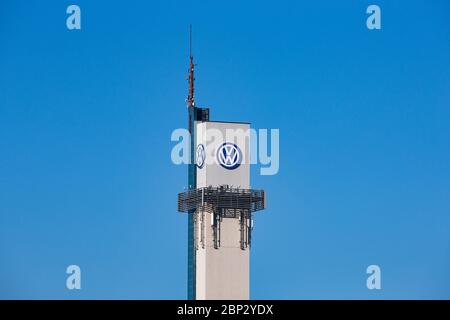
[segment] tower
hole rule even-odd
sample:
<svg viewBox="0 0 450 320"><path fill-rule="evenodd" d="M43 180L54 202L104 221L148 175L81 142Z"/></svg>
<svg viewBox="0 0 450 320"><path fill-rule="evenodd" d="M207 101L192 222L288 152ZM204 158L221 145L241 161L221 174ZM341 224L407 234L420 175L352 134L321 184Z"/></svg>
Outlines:
<svg viewBox="0 0 450 320"><path fill-rule="evenodd" d="M265 208L265 194L263 190L250 189L250 123L209 121L209 109L196 107L194 96L194 64L191 50L189 72L189 93L187 99L189 122L188 126L191 137L190 148L190 163L188 167L188 190L178 194L178 211L188 213L188 299L249 299L249 253L253 224L252 213Z"/></svg>

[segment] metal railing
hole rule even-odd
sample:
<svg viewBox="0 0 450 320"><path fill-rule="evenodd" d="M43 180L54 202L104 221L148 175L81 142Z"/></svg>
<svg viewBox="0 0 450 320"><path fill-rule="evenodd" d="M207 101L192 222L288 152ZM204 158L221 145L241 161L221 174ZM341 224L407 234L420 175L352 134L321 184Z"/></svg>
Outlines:
<svg viewBox="0 0 450 320"><path fill-rule="evenodd" d="M217 187L208 187L193 189L178 194L178 211L183 212L191 212L204 205L205 204L209 204L215 209L231 209L248 210L249 212L253 212L265 209L265 192L263 190L232 188L227 186L221 186Z"/></svg>

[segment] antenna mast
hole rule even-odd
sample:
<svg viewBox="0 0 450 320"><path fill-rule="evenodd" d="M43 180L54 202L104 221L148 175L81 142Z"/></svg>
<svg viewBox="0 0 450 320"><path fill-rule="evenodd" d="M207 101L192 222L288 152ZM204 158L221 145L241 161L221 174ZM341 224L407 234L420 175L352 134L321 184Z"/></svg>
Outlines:
<svg viewBox="0 0 450 320"><path fill-rule="evenodd" d="M188 79L189 83L189 93L187 99L187 103L188 107L194 107L195 104L194 99L194 79L195 81L194 74L194 67L192 51L192 25L190 25L189 40L190 61L189 70L189 75Z"/></svg>

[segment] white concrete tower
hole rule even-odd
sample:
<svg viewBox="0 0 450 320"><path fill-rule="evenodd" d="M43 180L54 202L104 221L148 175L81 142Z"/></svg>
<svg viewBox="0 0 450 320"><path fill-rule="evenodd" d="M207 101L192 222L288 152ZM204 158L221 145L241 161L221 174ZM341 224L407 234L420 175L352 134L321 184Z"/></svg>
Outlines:
<svg viewBox="0 0 450 320"><path fill-rule="evenodd" d="M248 123L209 121L209 109L197 107L194 98L194 65L192 51L192 33L190 29L189 92L186 100L188 108L188 129L191 136L190 147L190 162L188 168L188 191L178 194L178 211L188 213L188 270L187 285L188 299L249 299L249 254L252 226L252 213L265 208L265 191L250 189L250 128Z"/></svg>
<svg viewBox="0 0 450 320"><path fill-rule="evenodd" d="M264 209L265 205L264 191L250 189L250 128L248 123L203 121L205 122L196 122L195 138L196 152L196 189L179 194L179 211L190 212L194 215L195 285L196 299L202 300L207 299L249 299L249 255L252 226L252 212Z"/></svg>

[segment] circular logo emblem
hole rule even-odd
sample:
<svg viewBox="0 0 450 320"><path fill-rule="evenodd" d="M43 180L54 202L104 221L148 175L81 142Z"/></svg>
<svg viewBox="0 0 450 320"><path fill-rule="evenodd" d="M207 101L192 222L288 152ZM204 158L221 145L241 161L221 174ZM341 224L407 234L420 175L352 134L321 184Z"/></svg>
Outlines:
<svg viewBox="0 0 450 320"><path fill-rule="evenodd" d="M236 144L225 142L227 143L224 143L218 148L217 153L217 159L220 165L226 169L232 170L238 168L242 160L242 155L241 150L240 150Z"/></svg>
<svg viewBox="0 0 450 320"><path fill-rule="evenodd" d="M204 166L205 162L205 149L203 144L199 144L197 147L196 152L196 163L197 167L201 169Z"/></svg>

